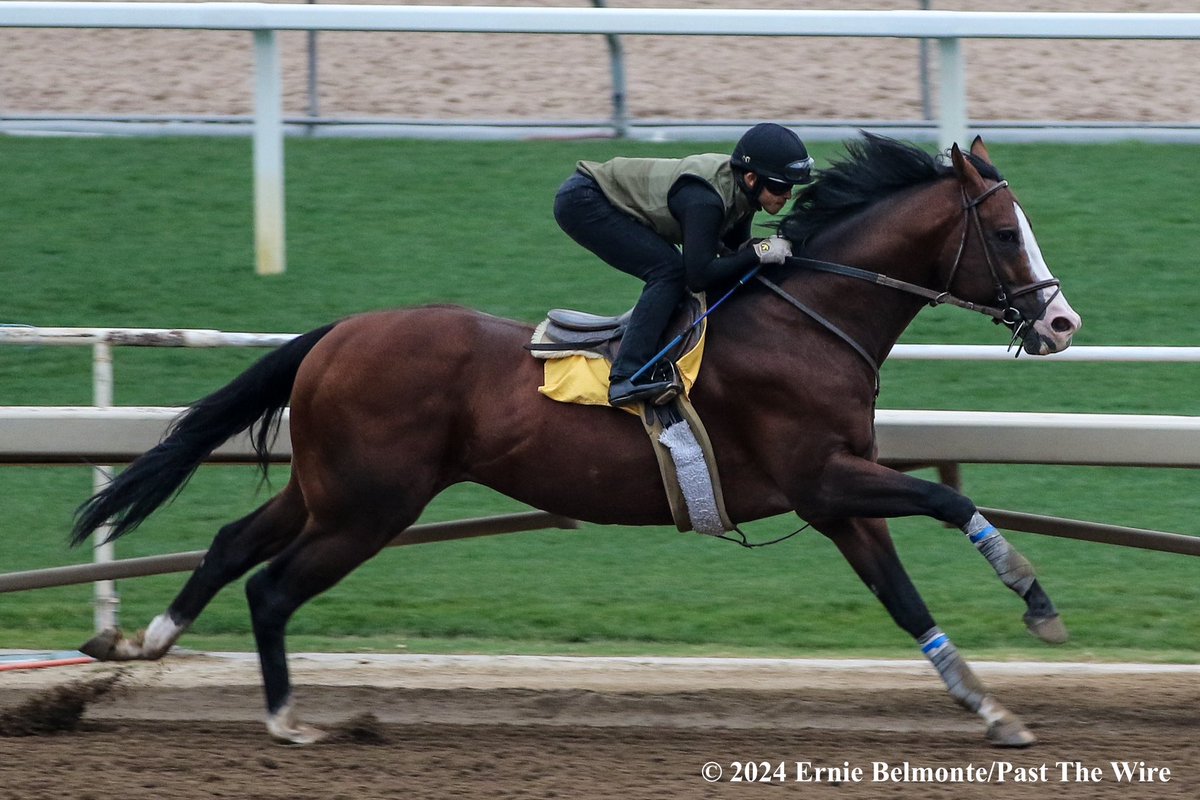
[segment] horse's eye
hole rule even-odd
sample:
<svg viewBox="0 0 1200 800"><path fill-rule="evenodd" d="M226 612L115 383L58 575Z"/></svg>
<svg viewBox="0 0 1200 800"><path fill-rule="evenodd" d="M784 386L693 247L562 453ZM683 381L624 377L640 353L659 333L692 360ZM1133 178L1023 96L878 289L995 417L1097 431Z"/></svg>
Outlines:
<svg viewBox="0 0 1200 800"><path fill-rule="evenodd" d="M996 237L1001 243L1010 244L1015 244L1019 242L1019 232L1014 229L1001 229L996 232Z"/></svg>

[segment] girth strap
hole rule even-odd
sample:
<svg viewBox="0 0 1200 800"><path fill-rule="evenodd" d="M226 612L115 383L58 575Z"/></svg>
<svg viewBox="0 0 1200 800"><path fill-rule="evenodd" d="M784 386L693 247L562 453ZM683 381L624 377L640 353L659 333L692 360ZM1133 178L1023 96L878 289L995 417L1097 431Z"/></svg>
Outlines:
<svg viewBox="0 0 1200 800"><path fill-rule="evenodd" d="M816 311L802 302L760 273L756 275L756 279L787 302L809 317L850 346L854 351L864 359L872 371L874 379L876 396L880 387L879 367L873 357L867 352L865 348L845 332Z"/></svg>

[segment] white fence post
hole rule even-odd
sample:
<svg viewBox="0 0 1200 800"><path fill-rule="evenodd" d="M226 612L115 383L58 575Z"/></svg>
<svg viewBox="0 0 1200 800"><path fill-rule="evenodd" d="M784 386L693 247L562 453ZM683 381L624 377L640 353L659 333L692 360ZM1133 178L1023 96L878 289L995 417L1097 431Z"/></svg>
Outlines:
<svg viewBox="0 0 1200 800"><path fill-rule="evenodd" d="M113 399L113 373L112 350L108 342L98 342L93 345L93 393L95 406L102 408L112 407ZM120 602L114 580L99 580L94 583L94 626L96 632L117 628ZM106 523L97 530L94 538L93 563L106 564L115 560L115 549L113 543L105 541L112 527ZM112 478L113 472L111 466L96 466L93 470L93 491L97 492L104 488Z"/></svg>
<svg viewBox="0 0 1200 800"><path fill-rule="evenodd" d="M286 268L284 218L284 137L282 117L282 94L281 61L276 33L272 30L255 30L255 115L253 149L254 171L256 269L258 275L282 274Z"/></svg>
<svg viewBox="0 0 1200 800"><path fill-rule="evenodd" d="M962 50L962 41L957 38L940 38L939 42L940 58L939 95L940 101L938 115L939 122L938 137L939 148L947 150L956 142L964 149L969 144L966 140L967 128L965 61Z"/></svg>

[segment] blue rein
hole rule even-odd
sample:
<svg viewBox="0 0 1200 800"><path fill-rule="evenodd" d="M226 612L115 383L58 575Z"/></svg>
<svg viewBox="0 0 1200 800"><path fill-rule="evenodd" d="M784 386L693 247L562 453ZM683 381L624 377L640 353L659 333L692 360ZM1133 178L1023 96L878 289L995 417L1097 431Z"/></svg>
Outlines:
<svg viewBox="0 0 1200 800"><path fill-rule="evenodd" d="M673 339L661 350L631 376L630 381L635 382L653 367L673 349L677 346L698 326L736 291L740 286L744 285L754 278L761 269L762 264L758 264L746 274L718 300L713 304L687 328Z"/></svg>

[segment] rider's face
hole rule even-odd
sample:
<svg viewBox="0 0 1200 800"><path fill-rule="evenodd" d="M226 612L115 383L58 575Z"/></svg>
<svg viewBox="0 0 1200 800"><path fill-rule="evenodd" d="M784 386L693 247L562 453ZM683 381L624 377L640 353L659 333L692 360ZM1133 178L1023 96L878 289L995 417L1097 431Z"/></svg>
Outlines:
<svg viewBox="0 0 1200 800"><path fill-rule="evenodd" d="M753 189L758 189L758 200L764 211L774 215L779 214L792 195L792 186L762 179L755 173L747 173L746 182ZM776 194L780 189L784 190L782 194Z"/></svg>

